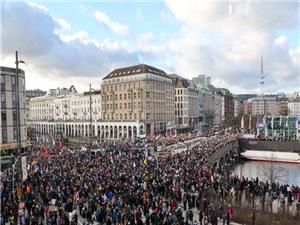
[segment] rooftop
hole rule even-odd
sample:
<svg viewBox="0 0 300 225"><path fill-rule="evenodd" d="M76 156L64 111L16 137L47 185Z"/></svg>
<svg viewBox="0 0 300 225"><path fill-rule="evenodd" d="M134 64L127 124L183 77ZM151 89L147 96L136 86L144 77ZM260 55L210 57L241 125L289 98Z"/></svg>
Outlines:
<svg viewBox="0 0 300 225"><path fill-rule="evenodd" d="M144 64L141 64L137 65L128 67L120 68L114 70L102 79L107 79L121 77L138 74L146 73L150 73L162 76L168 78L170 78L165 72L161 70L151 66Z"/></svg>
<svg viewBox="0 0 300 225"><path fill-rule="evenodd" d="M12 73L16 73L16 68L8 67L0 66L0 70L1 72L4 71L2 72ZM24 70L23 70L19 68L20 69L18 69L20 74L25 74Z"/></svg>

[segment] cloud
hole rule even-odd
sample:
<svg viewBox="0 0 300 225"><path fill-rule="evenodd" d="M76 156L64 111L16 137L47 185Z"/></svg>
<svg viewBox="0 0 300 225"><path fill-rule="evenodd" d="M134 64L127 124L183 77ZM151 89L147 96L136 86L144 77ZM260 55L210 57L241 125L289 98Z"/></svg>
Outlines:
<svg viewBox="0 0 300 225"><path fill-rule="evenodd" d="M18 49L23 61L27 61L25 66L27 77L27 83L36 82L32 81L30 74L34 74L41 78L50 79L58 83L64 84L66 80L74 80L81 78L86 78L81 84L88 84L91 79L100 79L100 77L107 74L116 67L129 65L138 63L138 53L127 48L124 42L115 42L108 39L100 40L93 40L87 31L79 31L70 35L56 32L57 26L57 21L48 11L45 7L40 7L22 2L16 3L6 3L2 4L2 15L5 20L3 20L0 34L1 44L1 60L8 66L14 66L14 51ZM46 82L41 84L45 89L50 88Z"/></svg>
<svg viewBox="0 0 300 225"><path fill-rule="evenodd" d="M154 36L152 32L148 32L146 33L140 34L137 38L138 43L140 44L144 44L154 40Z"/></svg>
<svg viewBox="0 0 300 225"><path fill-rule="evenodd" d="M274 45L277 47L284 47L287 43L287 37L283 35L281 35L277 38L276 39L274 42Z"/></svg>
<svg viewBox="0 0 300 225"><path fill-rule="evenodd" d="M106 13L100 11L96 11L94 14L94 16L98 22L115 33L122 36L126 36L129 35L130 32L128 26L126 25L121 24L117 22L112 21L106 14Z"/></svg>
<svg viewBox="0 0 300 225"><path fill-rule="evenodd" d="M54 18L54 20L57 24L58 25L58 29L65 31L70 31L71 29L71 24L65 20L61 18Z"/></svg>
<svg viewBox="0 0 300 225"><path fill-rule="evenodd" d="M198 74L205 73L212 76L213 80L223 80L227 87L234 92L255 92L259 91L258 81L260 72L260 56L263 55L265 64L265 72L267 77L265 85L266 92L275 92L283 88L296 89L298 84L292 81L299 77L299 67L297 61L298 50L289 48L287 38L282 32L282 30L299 28L298 13L298 2L265 2L261 3L248 1L231 3L225 2L193 1L189 1L185 2L173 0L167 0L166 5L172 15L181 25L180 33L168 43L169 55L174 58L173 63L174 70L178 73L191 78Z"/></svg>

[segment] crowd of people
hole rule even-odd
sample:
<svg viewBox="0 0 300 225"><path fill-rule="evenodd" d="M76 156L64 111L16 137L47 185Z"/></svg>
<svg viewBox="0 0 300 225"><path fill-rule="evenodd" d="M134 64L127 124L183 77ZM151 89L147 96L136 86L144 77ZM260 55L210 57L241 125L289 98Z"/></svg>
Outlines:
<svg viewBox="0 0 300 225"><path fill-rule="evenodd" d="M8 168L1 175L1 224L14 224L18 219L20 224L45 224L49 225L68 224L109 224L120 225L127 224L143 225L195 224L218 225L218 219L229 225L234 213L230 203L241 201L244 195L246 199L257 196L261 198L271 196L284 199L288 196L288 202L300 201L300 189L296 186L292 187L240 177L226 173L221 167L214 171L208 168L205 164L206 157L215 152L224 145L237 139L240 134L236 131L219 130L216 138L204 140L186 151L160 158L153 154L145 154L144 148L136 148L140 143L124 142L118 141L101 144L104 151L92 158L88 150L82 152L81 148L61 147L56 146L46 151L40 148L31 148L27 157L30 168L28 177L23 184L12 188L12 169ZM209 136L216 135L216 131L211 131L202 132L202 136ZM20 173L15 174L16 180L20 180ZM24 210L19 202L24 203ZM20 207L19 212L15 210Z"/></svg>

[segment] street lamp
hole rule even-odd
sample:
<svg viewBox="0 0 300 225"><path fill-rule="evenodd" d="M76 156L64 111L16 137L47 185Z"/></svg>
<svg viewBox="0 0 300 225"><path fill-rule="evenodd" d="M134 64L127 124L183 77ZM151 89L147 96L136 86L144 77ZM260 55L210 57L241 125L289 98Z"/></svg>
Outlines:
<svg viewBox="0 0 300 225"><path fill-rule="evenodd" d="M18 155L13 164L12 179L12 188L13 198L15 201L15 191L14 186L15 174L14 174L15 172L15 168L19 160L22 156L27 156L27 153L22 153L24 154ZM22 193L22 185L21 187L21 195ZM22 170L21 173L22 175Z"/></svg>
<svg viewBox="0 0 300 225"><path fill-rule="evenodd" d="M18 51L16 51L16 59L15 63L16 65L16 88L17 106L17 121L18 127L17 131L18 143L18 149L20 152L21 148L21 129L20 112L20 106L19 89L19 64L22 63L24 64L25 62L21 60L18 59Z"/></svg>
<svg viewBox="0 0 300 225"><path fill-rule="evenodd" d="M24 64L25 62L21 60L19 60L18 55L18 51L16 51L16 62L15 60L16 68L16 88L15 93L16 91L17 105L17 111L16 109L17 117L17 139L18 139L17 143L17 147L18 151L17 153L21 153L21 147L22 149L21 142L21 128L20 111L20 101L19 78L19 64L22 63ZM13 166L13 173L16 164L18 161L18 156ZM22 172L21 170L21 187L22 185ZM20 162L20 169L21 167L21 160ZM21 189L21 195L22 193L22 187ZM13 176L13 180L14 182L14 178ZM14 184L12 185L14 186ZM14 189L14 187L12 188ZM14 177L14 174L13 175Z"/></svg>

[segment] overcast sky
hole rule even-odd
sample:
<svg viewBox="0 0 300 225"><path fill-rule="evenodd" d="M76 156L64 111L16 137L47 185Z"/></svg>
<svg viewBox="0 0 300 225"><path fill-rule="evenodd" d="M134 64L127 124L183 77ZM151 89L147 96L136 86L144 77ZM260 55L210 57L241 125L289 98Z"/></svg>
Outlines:
<svg viewBox="0 0 300 225"><path fill-rule="evenodd" d="M58 87L68 87L73 84L80 91L87 90L90 82L95 89L100 87L101 78L115 68L143 63L162 69L167 73L176 73L187 78L191 78L201 74L206 74L212 77L212 81L215 86L228 88L232 93L259 93L260 59L262 54L264 61L264 70L266 77L265 92L270 93L300 91L300 38L299 26L300 10L298 1L270 1L256 2L252 1L226 2L222 1L211 3L207 1L182 1L172 0L164 2L149 3L145 1L116 1L112 3L96 1L90 1L86 3L78 1L47 1L21 2L1 2L1 30L0 34L1 46L1 65L14 67L14 58L15 50L19 51L20 58L27 63L21 67L26 71L26 83L27 89L39 88L45 90Z"/></svg>

